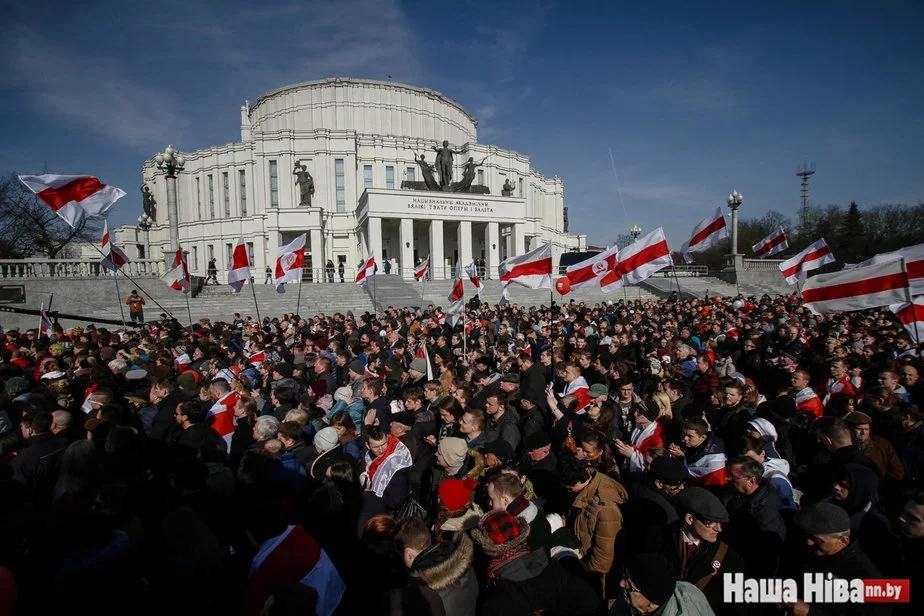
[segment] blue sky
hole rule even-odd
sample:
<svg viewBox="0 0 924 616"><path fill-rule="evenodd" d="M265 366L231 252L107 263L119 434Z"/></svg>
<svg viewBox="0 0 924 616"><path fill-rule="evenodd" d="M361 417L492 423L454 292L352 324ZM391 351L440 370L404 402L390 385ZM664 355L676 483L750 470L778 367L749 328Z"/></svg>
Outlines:
<svg viewBox="0 0 924 616"><path fill-rule="evenodd" d="M636 223L646 230L663 225L674 249L686 240L693 225L736 188L745 195L742 217L757 217L771 209L795 217L799 204L798 163L816 161L811 203L868 204L924 201L924 40L920 35L924 6L921 2L758 3L744 2L411 2L368 0L263 4L239 0L77 3L7 0L1 8L6 56L0 67L0 172L90 173L129 192L112 214L115 224L130 223L141 213L140 168L143 160L170 143L185 151L239 140L239 106L264 92L294 82L336 76L392 79L438 90L463 105L479 119L479 141L526 153L541 173L563 177L572 232L587 233L589 243L607 244Z"/></svg>

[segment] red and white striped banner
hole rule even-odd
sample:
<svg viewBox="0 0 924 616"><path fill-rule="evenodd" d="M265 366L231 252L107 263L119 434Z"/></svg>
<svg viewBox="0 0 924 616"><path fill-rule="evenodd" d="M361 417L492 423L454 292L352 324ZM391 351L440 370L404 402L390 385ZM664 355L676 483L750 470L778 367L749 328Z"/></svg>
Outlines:
<svg viewBox="0 0 924 616"><path fill-rule="evenodd" d="M793 257L781 263L779 267L787 282L792 285L796 283L803 278L804 273L821 267L826 264L834 262L835 258L823 237L817 241Z"/></svg>
<svg viewBox="0 0 924 616"><path fill-rule="evenodd" d="M566 271L566 276L569 280L571 289L576 290L588 287L598 287L602 278L609 271L615 269L619 256L619 248L615 245L610 248L583 261L568 267Z"/></svg>
<svg viewBox="0 0 924 616"><path fill-rule="evenodd" d="M20 181L53 211L69 225L74 228L87 217L104 215L115 202L126 194L121 189L101 183L98 178L90 176L45 174L18 176Z"/></svg>
<svg viewBox="0 0 924 616"><path fill-rule="evenodd" d="M355 283L362 285L367 284L370 276L374 275L376 262L375 261L374 253L370 253L369 257L365 261L363 265L358 272L355 278Z"/></svg>
<svg viewBox="0 0 924 616"><path fill-rule="evenodd" d="M231 259L228 268L227 282L232 288L235 293L239 293L242 289L246 281L250 279L250 263L246 245L242 236L240 237L232 250Z"/></svg>
<svg viewBox="0 0 924 616"><path fill-rule="evenodd" d="M656 272L673 264L668 245L662 228L659 227L621 251L615 268L607 272L600 281L601 289L605 292L612 292L624 286L640 283Z"/></svg>
<svg viewBox="0 0 924 616"><path fill-rule="evenodd" d="M902 248L892 252L879 254L859 264L845 264L845 269L852 269L878 263L897 260L904 258L912 296L924 295L924 243Z"/></svg>
<svg viewBox="0 0 924 616"><path fill-rule="evenodd" d="M476 288L476 295L480 296L481 293L484 286L477 273L477 269L474 263L469 263L471 264L465 266L464 269L469 278L472 283Z"/></svg>
<svg viewBox="0 0 924 616"><path fill-rule="evenodd" d="M425 279L430 266L430 255L421 263L414 268L414 272L415 278L418 282Z"/></svg>
<svg viewBox="0 0 924 616"><path fill-rule="evenodd" d="M717 207L714 213L710 216L700 221L693 229L690 240L682 246L681 251L687 264L693 261L692 253L705 251L712 247L721 239L728 236L727 227L723 212L721 207Z"/></svg>
<svg viewBox="0 0 924 616"><path fill-rule="evenodd" d="M512 284L517 284L531 289L552 288L552 259L551 246L548 242L541 246L523 255L509 258L502 262L499 267L501 283L505 286Z"/></svg>
<svg viewBox="0 0 924 616"><path fill-rule="evenodd" d="M191 290L190 276L185 256L181 247L176 252L174 263L174 268L162 276L161 279L174 289L187 293Z"/></svg>
<svg viewBox="0 0 924 616"><path fill-rule="evenodd" d="M123 265L130 261L125 253L111 242L108 226L108 219L104 223L101 251L104 256L101 260L101 267L111 271L116 271Z"/></svg>
<svg viewBox="0 0 924 616"><path fill-rule="evenodd" d="M758 258L765 258L780 253L788 248L788 239L782 227L752 246L752 250Z"/></svg>
<svg viewBox="0 0 924 616"><path fill-rule="evenodd" d="M305 254L306 234L302 234L287 245L278 249L274 273L274 282L277 292L281 293L285 293L284 283L290 281L301 281L302 279Z"/></svg>
<svg viewBox="0 0 924 616"><path fill-rule="evenodd" d="M909 300L907 280L900 261L893 261L854 269L819 275L807 280L802 290L803 304L814 313L841 311L853 311L906 302Z"/></svg>
<svg viewBox="0 0 924 616"><path fill-rule="evenodd" d="M889 306L890 311L893 312L908 332L912 339L918 343L924 340L924 296L918 296L910 303L903 303L893 304Z"/></svg>
<svg viewBox="0 0 924 616"><path fill-rule="evenodd" d="M453 287L448 297L450 305L446 313L446 319L453 328L458 323L462 316L465 302L464 297L464 288L462 279L460 276L455 279Z"/></svg>

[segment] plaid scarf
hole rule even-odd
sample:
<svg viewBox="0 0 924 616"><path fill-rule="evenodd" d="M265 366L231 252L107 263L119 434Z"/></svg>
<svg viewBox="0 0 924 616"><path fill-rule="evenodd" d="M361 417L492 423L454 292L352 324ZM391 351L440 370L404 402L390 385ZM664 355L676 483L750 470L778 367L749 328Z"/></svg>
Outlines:
<svg viewBox="0 0 924 616"><path fill-rule="evenodd" d="M523 495L520 495L511 502L507 509L508 512L515 517L520 515L521 513L527 509L530 503Z"/></svg>
<svg viewBox="0 0 924 616"><path fill-rule="evenodd" d="M494 578L497 571L507 563L530 552L528 544L524 543L517 547L502 551L492 557L487 566L487 574L489 578Z"/></svg>

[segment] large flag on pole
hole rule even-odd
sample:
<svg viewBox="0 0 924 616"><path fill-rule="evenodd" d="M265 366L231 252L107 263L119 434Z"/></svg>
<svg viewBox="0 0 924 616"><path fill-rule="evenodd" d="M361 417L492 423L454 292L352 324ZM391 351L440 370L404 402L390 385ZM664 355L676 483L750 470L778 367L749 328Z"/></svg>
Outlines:
<svg viewBox="0 0 924 616"><path fill-rule="evenodd" d="M605 292L612 292L621 287L640 283L658 271L673 264L669 248L662 228L659 227L630 245L622 249L614 269L607 272L600 281L601 289Z"/></svg>
<svg viewBox="0 0 924 616"><path fill-rule="evenodd" d="M460 273L455 278L453 287L448 297L449 303L450 304L446 314L446 319L452 327L455 327L461 318L465 307L464 290L463 282Z"/></svg>
<svg viewBox="0 0 924 616"><path fill-rule="evenodd" d="M104 222L101 251L104 256L101 260L101 266L105 269L113 271L117 271L123 265L130 260L124 252L112 243L108 228L108 219Z"/></svg>
<svg viewBox="0 0 924 616"><path fill-rule="evenodd" d="M780 253L788 248L788 239L782 227L773 232L751 247L757 258L765 258Z"/></svg>
<svg viewBox="0 0 924 616"><path fill-rule="evenodd" d="M551 246L548 242L525 254L507 259L501 263L499 269L501 282L505 287L510 284L517 284L531 289L552 288L552 259Z"/></svg>
<svg viewBox="0 0 924 616"><path fill-rule="evenodd" d="M845 264L844 269L851 269L877 263L898 260L904 258L912 296L924 295L924 243L906 247L891 252L878 254L858 265Z"/></svg>
<svg viewBox="0 0 924 616"><path fill-rule="evenodd" d="M228 267L227 281L234 291L234 293L239 293L242 289L246 281L250 279L250 265L248 252L243 237L240 237L234 246Z"/></svg>
<svg viewBox="0 0 924 616"><path fill-rule="evenodd" d="M836 260L833 254L823 238L817 241L793 257L781 263L779 267L788 283L792 285L797 283L803 276L807 272L821 267Z"/></svg>
<svg viewBox="0 0 924 616"><path fill-rule="evenodd" d="M357 273L355 280L356 284L364 285L368 283L369 277L374 275L376 263L374 255L374 252L371 252Z"/></svg>
<svg viewBox="0 0 924 616"><path fill-rule="evenodd" d="M421 263L414 267L414 273L415 277L418 282L423 281L426 277L429 270L430 264L430 256L428 255L426 259Z"/></svg>
<svg viewBox="0 0 924 616"><path fill-rule="evenodd" d="M910 303L903 303L893 304L889 306L890 311L894 313L898 319L915 342L919 343L924 340L924 296L918 296Z"/></svg>
<svg viewBox="0 0 924 616"><path fill-rule="evenodd" d="M166 282L173 289L187 293L191 290L190 276L185 255L180 247L176 252L174 263L174 268L162 276L162 280Z"/></svg>
<svg viewBox="0 0 924 616"><path fill-rule="evenodd" d="M472 283L476 288L476 294L479 298L484 286L478 275L477 269L473 261L464 267L464 269L469 278Z"/></svg>
<svg viewBox="0 0 924 616"><path fill-rule="evenodd" d="M710 216L700 221L693 229L690 240L682 246L681 251L686 262L690 264L693 260L692 253L705 251L712 247L722 238L727 237L728 233L727 226L721 206L716 208L715 212Z"/></svg>
<svg viewBox="0 0 924 616"><path fill-rule="evenodd" d="M306 234L302 234L293 240L292 242L278 250L274 273L274 283L278 293L285 293L284 283L288 281L301 281L305 250Z"/></svg>
<svg viewBox="0 0 924 616"><path fill-rule="evenodd" d="M615 245L606 250L574 265L569 266L566 270L566 276L569 280L571 289L576 290L588 287L598 287L601 279L609 271L615 269L619 254L619 248Z"/></svg>
<svg viewBox="0 0 924 616"><path fill-rule="evenodd" d="M906 302L909 300L907 281L904 271L902 261L892 261L859 268L814 276L806 281L802 289L803 302L805 307L816 313L839 311L853 311Z"/></svg>
<svg viewBox="0 0 924 616"><path fill-rule="evenodd" d="M20 181L53 211L69 225L74 228L87 217L104 215L115 202L126 194L121 189L103 184L95 177L89 176L45 174L43 175L26 175L18 176Z"/></svg>

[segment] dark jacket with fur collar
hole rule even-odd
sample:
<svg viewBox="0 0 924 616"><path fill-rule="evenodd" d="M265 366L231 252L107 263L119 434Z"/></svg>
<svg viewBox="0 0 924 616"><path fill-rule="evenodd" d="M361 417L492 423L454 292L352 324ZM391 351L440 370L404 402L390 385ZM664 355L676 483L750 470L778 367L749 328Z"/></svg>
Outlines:
<svg viewBox="0 0 924 616"><path fill-rule="evenodd" d="M440 595L447 616L474 616L478 594L478 583L472 567L473 553L473 542L463 534L459 543L441 542L435 544L417 556L410 570L410 575Z"/></svg>

